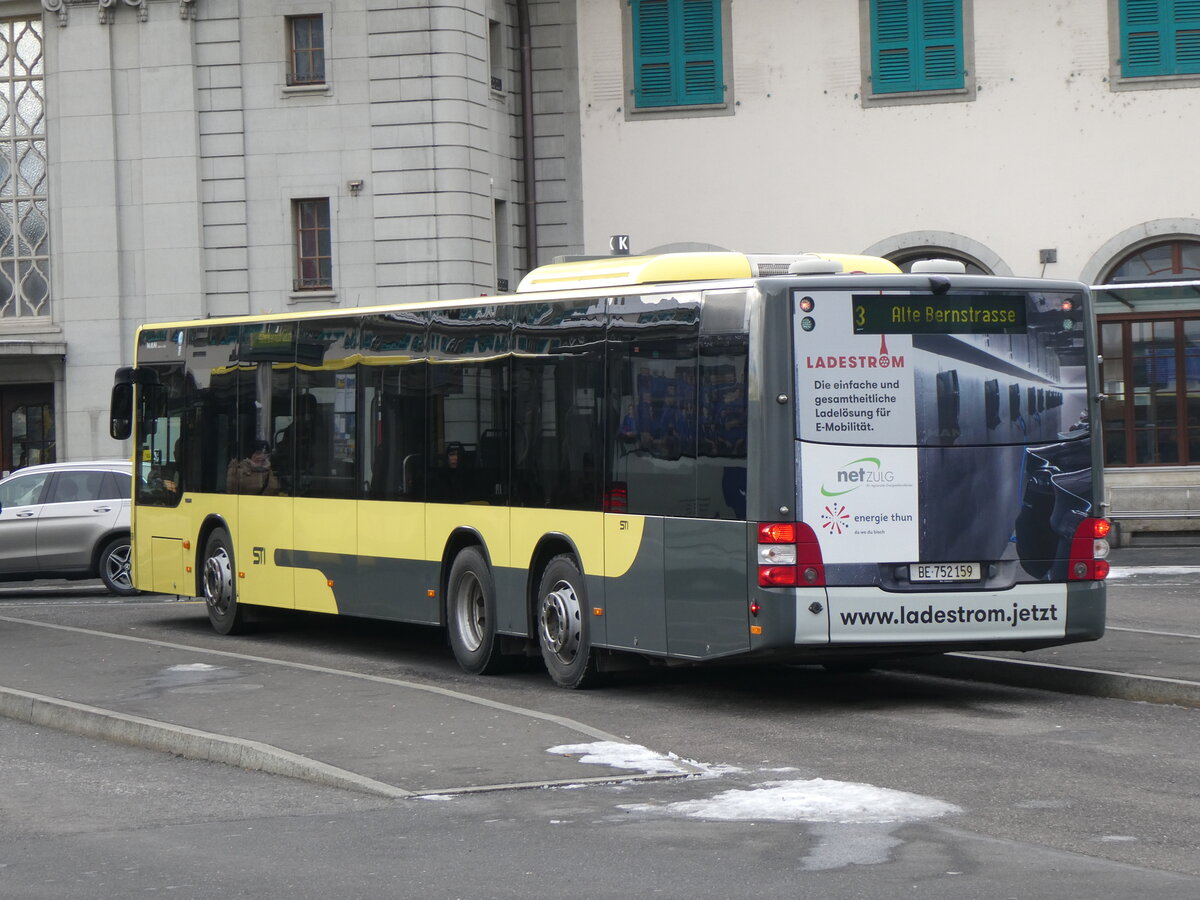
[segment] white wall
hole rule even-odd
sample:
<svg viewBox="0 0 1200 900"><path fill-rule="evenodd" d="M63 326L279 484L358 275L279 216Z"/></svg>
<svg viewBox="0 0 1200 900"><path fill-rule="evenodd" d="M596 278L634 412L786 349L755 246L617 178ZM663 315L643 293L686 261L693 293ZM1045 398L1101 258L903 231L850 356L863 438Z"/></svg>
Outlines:
<svg viewBox="0 0 1200 900"><path fill-rule="evenodd" d="M631 233L635 252L674 242L691 241L752 250L867 250L908 232L946 232L990 249L999 260L998 271L1040 275L1039 248L1057 248L1058 264L1045 267L1046 276L1079 278L1097 252L1115 237L1151 220L1200 218L1200 188L1195 178L1194 144L1200 88L1110 91L1109 7L1105 0L976 0L973 4L977 97L967 102L863 108L859 4L850 0L757 0L732 4L733 72L725 74L735 106L732 116L627 121L624 107L630 87L622 76L621 0L580 0L578 27L586 250L605 253L609 234Z"/></svg>

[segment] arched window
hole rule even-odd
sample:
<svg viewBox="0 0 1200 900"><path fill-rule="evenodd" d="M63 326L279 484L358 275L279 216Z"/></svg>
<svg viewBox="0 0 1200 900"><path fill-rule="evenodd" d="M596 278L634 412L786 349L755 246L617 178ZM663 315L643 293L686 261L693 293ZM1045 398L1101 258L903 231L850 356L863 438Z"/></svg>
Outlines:
<svg viewBox="0 0 1200 900"><path fill-rule="evenodd" d="M942 247L927 246L923 247L908 248L888 254L888 258L905 272L910 271L914 262L936 258L952 260L962 262L966 268L966 274L994 274L977 260L960 252L953 251Z"/></svg>
<svg viewBox="0 0 1200 900"><path fill-rule="evenodd" d="M1127 312L1099 316L1103 389L1102 419L1106 466L1200 465L1200 313L1191 302L1173 310L1158 303L1153 311L1137 308L1134 289L1126 295ZM1121 257L1108 268L1103 284L1134 284L1200 281L1200 238L1178 237L1141 246Z"/></svg>
<svg viewBox="0 0 1200 900"><path fill-rule="evenodd" d="M1102 283L1130 283L1163 280L1187 280L1200 279L1200 240L1175 239L1150 244L1138 249L1119 260L1109 271Z"/></svg>

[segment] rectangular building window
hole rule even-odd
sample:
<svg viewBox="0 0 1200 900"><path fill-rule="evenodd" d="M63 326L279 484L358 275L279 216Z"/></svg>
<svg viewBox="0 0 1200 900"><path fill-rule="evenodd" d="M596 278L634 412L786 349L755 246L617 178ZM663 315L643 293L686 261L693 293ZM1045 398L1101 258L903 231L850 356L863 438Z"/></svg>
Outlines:
<svg viewBox="0 0 1200 900"><path fill-rule="evenodd" d="M325 54L323 22L323 15L288 16L286 20L289 45L289 54L287 80L288 86L325 84Z"/></svg>
<svg viewBox="0 0 1200 900"><path fill-rule="evenodd" d="M635 107L640 109L692 105L720 104L725 101L721 9L721 0L631 0Z"/></svg>
<svg viewBox="0 0 1200 900"><path fill-rule="evenodd" d="M296 226L296 274L294 286L295 290L328 290L332 288L332 270L330 204L328 198L294 200L294 218Z"/></svg>
<svg viewBox="0 0 1200 900"><path fill-rule="evenodd" d="M1200 0L1120 0L1121 75L1125 77L1138 77L1200 74Z"/></svg>
<svg viewBox="0 0 1200 900"><path fill-rule="evenodd" d="M1103 388L1106 398L1101 406L1106 466L1200 465L1200 318L1163 315L1138 318L1105 316L1100 319Z"/></svg>
<svg viewBox="0 0 1200 900"><path fill-rule="evenodd" d="M959 90L965 88L964 37L962 0L870 0L871 81L873 94Z"/></svg>
<svg viewBox="0 0 1200 900"><path fill-rule="evenodd" d="M504 44L504 29L499 21L488 19L488 55L490 90L496 93L503 93L505 86L505 80L506 60Z"/></svg>

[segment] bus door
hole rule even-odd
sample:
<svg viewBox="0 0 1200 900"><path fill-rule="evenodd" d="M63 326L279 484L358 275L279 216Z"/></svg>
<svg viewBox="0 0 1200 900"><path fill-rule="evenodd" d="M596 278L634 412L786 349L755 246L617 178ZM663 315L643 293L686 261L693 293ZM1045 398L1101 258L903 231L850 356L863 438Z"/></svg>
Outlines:
<svg viewBox="0 0 1200 900"><path fill-rule="evenodd" d="M231 372L213 372L214 391L220 396L228 395L223 386L231 374L235 377L236 419L233 427L224 431L225 474L223 488L236 499L236 514L231 521L239 598L250 604L294 608L293 507L290 457L279 448L275 428L290 412L295 353L294 326L241 325L236 360Z"/></svg>
<svg viewBox="0 0 1200 900"><path fill-rule="evenodd" d="M357 370L350 360L358 345L358 319L310 320L297 325L295 384L289 420L276 419L276 448L288 469L286 475L293 506L293 550L290 560L294 567L296 608L320 612L336 612L358 594L359 559L357 448Z"/></svg>

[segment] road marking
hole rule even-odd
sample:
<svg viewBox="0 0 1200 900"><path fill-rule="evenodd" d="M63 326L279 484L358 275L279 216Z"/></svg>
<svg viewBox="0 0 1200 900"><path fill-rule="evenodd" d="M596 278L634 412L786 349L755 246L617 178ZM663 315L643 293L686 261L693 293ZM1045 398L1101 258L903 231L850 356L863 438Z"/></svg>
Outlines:
<svg viewBox="0 0 1200 900"><path fill-rule="evenodd" d="M1158 636L1176 637L1200 640L1200 635L1195 634L1181 633L1132 628L1113 626L1109 625L1107 630Z"/></svg>
<svg viewBox="0 0 1200 900"><path fill-rule="evenodd" d="M955 652L945 655L966 659L991 663L1000 663L1034 669L1048 669L1060 671L1115 677L1165 684L1193 687L1200 687L1200 682L1185 679L1132 673L1053 663L1035 660L1014 659L1007 657L997 657L967 652Z"/></svg>

